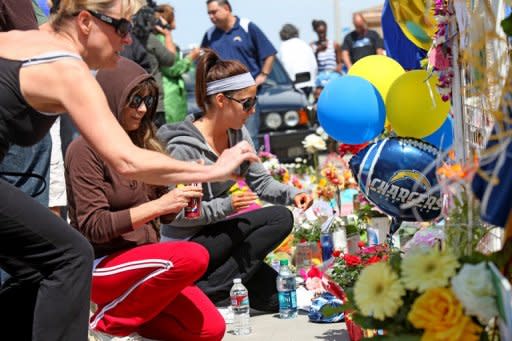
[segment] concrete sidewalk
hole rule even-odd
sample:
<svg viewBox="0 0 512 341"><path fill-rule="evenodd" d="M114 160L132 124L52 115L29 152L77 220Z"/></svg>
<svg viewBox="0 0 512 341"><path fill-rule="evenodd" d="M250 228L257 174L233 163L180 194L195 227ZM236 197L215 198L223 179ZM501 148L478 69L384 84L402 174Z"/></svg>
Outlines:
<svg viewBox="0 0 512 341"><path fill-rule="evenodd" d="M320 340L329 341L348 341L349 339L344 322L322 324L309 322L306 314L301 312L297 318L287 320L279 319L278 314L267 314L255 316L251 316L250 320L252 329L252 334L247 336L238 336L233 334L230 330L230 325L228 325L228 330L223 339L225 341L310 341Z"/></svg>

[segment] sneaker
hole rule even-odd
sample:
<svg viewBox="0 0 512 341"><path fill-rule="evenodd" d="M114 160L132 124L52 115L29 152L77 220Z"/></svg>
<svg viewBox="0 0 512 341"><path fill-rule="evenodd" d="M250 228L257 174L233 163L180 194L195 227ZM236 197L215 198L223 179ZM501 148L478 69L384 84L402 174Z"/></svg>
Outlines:
<svg viewBox="0 0 512 341"><path fill-rule="evenodd" d="M232 309L231 306L226 306L228 307L217 307L217 309L224 319L226 324L232 324L234 320L234 314Z"/></svg>
<svg viewBox="0 0 512 341"><path fill-rule="evenodd" d="M146 339L139 335L135 333L129 335L124 337L116 336L105 333L95 330L89 330L89 341L145 341L150 339Z"/></svg>

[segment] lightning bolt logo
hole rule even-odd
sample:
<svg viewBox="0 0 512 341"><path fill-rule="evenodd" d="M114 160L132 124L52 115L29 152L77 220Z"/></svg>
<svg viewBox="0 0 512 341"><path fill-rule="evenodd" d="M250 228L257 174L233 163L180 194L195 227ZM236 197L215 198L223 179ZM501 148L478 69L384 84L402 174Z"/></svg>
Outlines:
<svg viewBox="0 0 512 341"><path fill-rule="evenodd" d="M427 178L421 173L417 171L413 170L401 170L394 173L389 182L392 183L396 182L400 180L409 179L415 181L415 182L423 185L426 190L426 191L430 191L431 185Z"/></svg>

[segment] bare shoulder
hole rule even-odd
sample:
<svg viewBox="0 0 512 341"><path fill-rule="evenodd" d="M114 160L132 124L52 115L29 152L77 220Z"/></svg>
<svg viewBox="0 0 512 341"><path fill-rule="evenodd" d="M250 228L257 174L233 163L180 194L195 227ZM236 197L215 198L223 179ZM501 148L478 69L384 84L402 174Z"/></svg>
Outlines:
<svg viewBox="0 0 512 341"><path fill-rule="evenodd" d="M39 111L46 112L60 112L65 111L63 107L65 101L71 91L81 93L81 89L93 89L97 84L86 64L81 60L73 58L64 58L54 62L31 65L25 67L20 70L20 87L25 98L31 106Z"/></svg>

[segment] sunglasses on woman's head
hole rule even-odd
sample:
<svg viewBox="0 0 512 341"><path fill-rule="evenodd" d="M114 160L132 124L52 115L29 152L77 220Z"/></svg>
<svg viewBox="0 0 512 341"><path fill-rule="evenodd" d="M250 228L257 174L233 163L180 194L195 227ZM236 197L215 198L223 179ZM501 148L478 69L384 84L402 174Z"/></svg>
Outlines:
<svg viewBox="0 0 512 341"><path fill-rule="evenodd" d="M253 97L246 98L242 99L237 99L227 95L224 96L229 99L239 103L242 105L243 111L247 112L251 110L255 105L257 101L257 96Z"/></svg>
<svg viewBox="0 0 512 341"><path fill-rule="evenodd" d="M133 96L133 97L129 104L130 108L138 109L143 101L147 109L154 107L153 106L155 102L156 98L154 95L142 96L137 94Z"/></svg>
<svg viewBox="0 0 512 341"><path fill-rule="evenodd" d="M124 38L131 32L132 28L132 23L127 20L123 18L119 19L114 18L107 15L90 10L87 10L92 16L111 26L115 28L116 33L122 38Z"/></svg>

